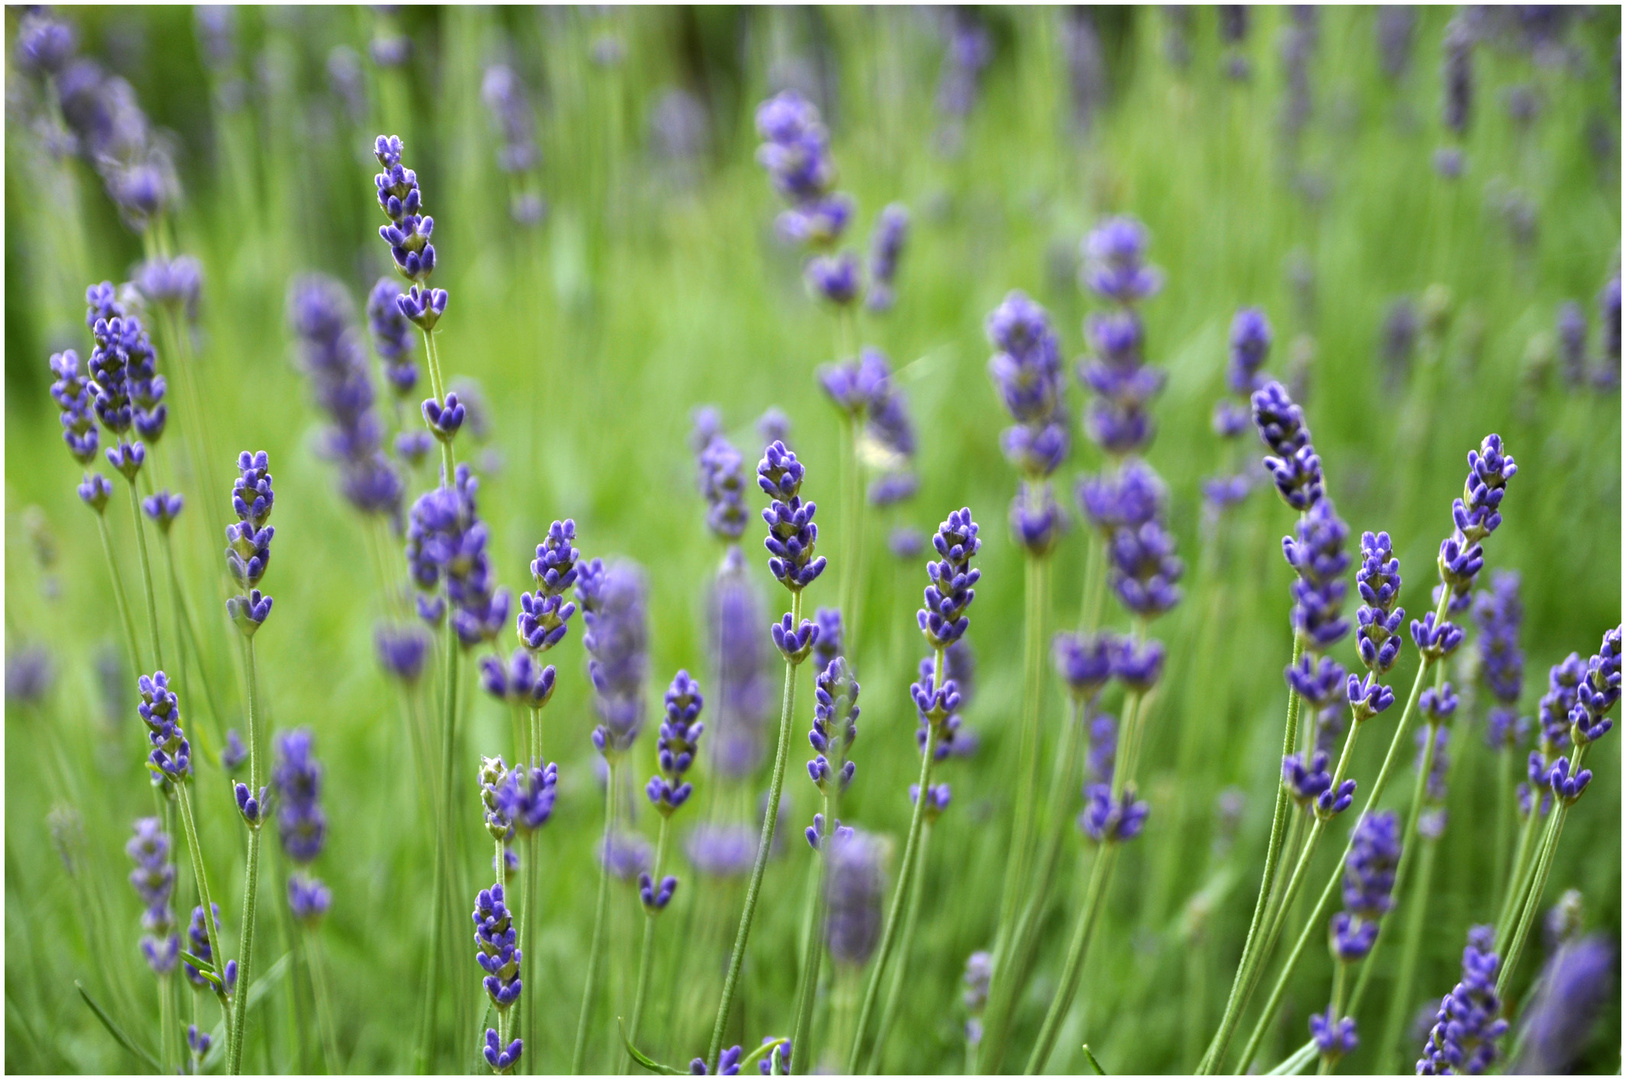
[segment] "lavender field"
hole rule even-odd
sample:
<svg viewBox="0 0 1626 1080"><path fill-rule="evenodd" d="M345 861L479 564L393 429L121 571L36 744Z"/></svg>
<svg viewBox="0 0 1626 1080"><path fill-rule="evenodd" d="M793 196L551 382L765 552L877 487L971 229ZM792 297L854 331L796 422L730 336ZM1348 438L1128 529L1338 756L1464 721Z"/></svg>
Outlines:
<svg viewBox="0 0 1626 1080"><path fill-rule="evenodd" d="M5 1070L30 1073L1619 1073L1621 792L1620 11L1618 7L498 8L386 6L6 8Z"/></svg>

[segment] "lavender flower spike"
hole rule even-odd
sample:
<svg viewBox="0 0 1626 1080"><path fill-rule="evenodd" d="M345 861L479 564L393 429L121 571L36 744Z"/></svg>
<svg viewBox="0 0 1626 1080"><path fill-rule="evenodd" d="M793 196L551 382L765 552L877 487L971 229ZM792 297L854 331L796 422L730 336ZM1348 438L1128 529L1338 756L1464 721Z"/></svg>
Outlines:
<svg viewBox="0 0 1626 1080"><path fill-rule="evenodd" d="M267 453L242 451L238 459L239 476L232 489L232 506L240 521L226 528L228 569L238 584L248 590L247 594L227 599L227 611L245 637L252 635L269 615L272 600L269 596L262 596L256 587L264 573L270 557L270 546L275 530L267 524L274 504L274 494Z"/></svg>
<svg viewBox="0 0 1626 1080"><path fill-rule="evenodd" d="M692 791L692 785L684 779L694 760L704 725L698 718L704 703L698 683L681 669L674 678L665 696L666 717L660 728L658 747L659 774L651 778L646 788L646 794L658 812L668 817L687 800Z"/></svg>
<svg viewBox="0 0 1626 1080"><path fill-rule="evenodd" d="M1340 613L1348 589L1342 578L1350 560L1343 548L1349 532L1328 498L1318 498L1308 509L1296 528L1297 538L1283 538L1284 557L1299 575L1292 587L1294 603L1291 618L1296 632L1308 649L1322 650L1341 640L1349 630L1349 622Z"/></svg>
<svg viewBox="0 0 1626 1080"><path fill-rule="evenodd" d="M1343 882L1344 911L1334 915L1329 925L1329 945L1335 959L1346 962L1358 960L1366 956L1375 944L1379 920L1393 905L1392 893L1401 850L1399 819L1392 811L1362 814L1356 826L1345 866Z"/></svg>
<svg viewBox="0 0 1626 1080"><path fill-rule="evenodd" d="M1263 460L1283 499L1293 509L1302 512L1307 511L1323 497L1323 478L1321 461L1315 453L1302 411L1291 399L1280 383L1271 380L1252 395L1254 422L1264 443L1273 452Z"/></svg>
<svg viewBox="0 0 1626 1080"><path fill-rule="evenodd" d="M139 818L134 825L134 836L126 845L126 852L136 865L128 879L145 906L141 924L146 932L140 943L141 951L155 974L165 975L173 970L179 956L180 942L170 901L174 886L175 870L170 860L170 838L162 829L160 818Z"/></svg>
<svg viewBox="0 0 1626 1080"><path fill-rule="evenodd" d="M1499 1058L1496 1042L1508 1029L1507 1021L1500 1018L1501 1002L1495 988L1500 961L1494 950L1494 929L1488 926L1477 926L1470 929L1462 961L1462 980L1443 998L1416 1069L1418 1075L1441 1075L1449 1073L1487 1073Z"/></svg>
<svg viewBox="0 0 1626 1080"><path fill-rule="evenodd" d="M962 638L969 624L966 612L976 595L973 587L981 576L981 571L970 567L970 560L981 548L977 527L968 507L950 514L933 537L933 544L942 559L928 562L928 575L932 582L925 590L923 608L916 614L919 627L934 649L946 649Z"/></svg>
<svg viewBox="0 0 1626 1080"><path fill-rule="evenodd" d="M860 688L845 660L839 656L832 659L816 679L814 720L808 738L817 756L808 762L809 776L822 792L834 783L844 792L855 774L856 764L846 758L857 733L857 721L860 711L857 704Z"/></svg>
<svg viewBox="0 0 1626 1080"><path fill-rule="evenodd" d="M605 570L600 580L592 581L584 574L577 581L578 598L582 600L586 627L583 642L589 656L589 673L595 692L595 703L601 722L592 733L594 745L607 759L626 752L641 731L644 717L643 689L648 667L647 583L640 567L632 563L617 563Z"/></svg>
<svg viewBox="0 0 1626 1080"><path fill-rule="evenodd" d="M565 599L567 591L576 583L578 576L576 564L581 554L574 546L575 526L573 519L552 522L544 542L536 546L536 558L530 563L536 592L522 592L516 626L521 645L537 654L548 651L566 635L570 618L576 613L576 605Z"/></svg>
<svg viewBox="0 0 1626 1080"><path fill-rule="evenodd" d="M879 942L882 928L882 907L884 884L881 842L869 833L855 831L848 836L834 838L829 847L829 868L826 898L828 906L826 941L832 956L840 964L861 968L869 960Z"/></svg>
<svg viewBox="0 0 1626 1080"><path fill-rule="evenodd" d="M779 441L767 446L758 468L758 485L772 500L762 515L770 530L765 545L770 554L769 570L793 594L802 590L822 573L828 561L822 556L814 557L818 529L813 520L816 509L816 503L801 501L799 493L805 470L794 454Z"/></svg>

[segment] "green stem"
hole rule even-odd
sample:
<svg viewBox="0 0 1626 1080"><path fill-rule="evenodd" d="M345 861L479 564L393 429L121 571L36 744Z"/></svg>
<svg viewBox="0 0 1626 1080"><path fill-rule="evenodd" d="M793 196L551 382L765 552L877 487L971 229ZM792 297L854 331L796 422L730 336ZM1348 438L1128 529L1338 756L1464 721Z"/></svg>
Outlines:
<svg viewBox="0 0 1626 1080"><path fill-rule="evenodd" d="M1532 794L1530 813L1526 817L1515 852L1510 877L1506 886L1496 928L1496 939L1498 943L1505 942L1522 910L1521 905L1528 885L1535 834L1541 820L1540 805L1543 795L1542 790L1534 790Z"/></svg>
<svg viewBox="0 0 1626 1080"><path fill-rule="evenodd" d="M426 330L422 332L425 343L426 363L430 376L432 391L437 401L444 404L446 396L445 385L433 332ZM436 440L439 445L443 469L441 486L445 487L453 483L455 468L455 458L450 441L442 439L437 435Z"/></svg>
<svg viewBox="0 0 1626 1080"><path fill-rule="evenodd" d="M177 799L201 906L206 914L206 928L211 944L211 968L224 987L224 942L207 877L206 866L203 860L188 785L183 783L176 785ZM222 1017L227 1027L230 1042L231 1018L222 992Z"/></svg>
<svg viewBox="0 0 1626 1080"><path fill-rule="evenodd" d="M1437 726L1431 722L1428 726L1428 737L1423 750L1423 758L1415 777L1405 829L1402 835L1400 858L1397 863L1391 895L1397 898L1397 907L1422 901L1422 896L1411 900L1403 891L1411 861L1410 854L1416 846L1417 825L1426 792L1426 782L1434 760ZM1356 1014L1375 970L1374 958L1382 947L1387 926L1398 918L1398 912L1391 912L1391 917L1380 921L1372 947L1362 962L1362 966L1350 1004L1350 1015Z"/></svg>
<svg viewBox="0 0 1626 1080"><path fill-rule="evenodd" d="M1271 1017L1275 1016L1281 1004L1290 977L1304 953L1314 932L1319 928L1326 909L1339 885L1343 863L1341 858L1337 871L1330 877L1291 951L1275 984L1258 1021L1243 1050L1237 1066L1237 1074L1246 1074L1268 1028Z"/></svg>
<svg viewBox="0 0 1626 1080"><path fill-rule="evenodd" d="M1342 875L1345 862L1353 845L1353 833L1332 872L1317 904L1306 921L1292 951L1279 976L1264 1012L1266 1016L1273 1015L1279 1005L1288 981L1302 956L1312 933L1316 931ZM1370 813L1385 790L1410 726L1410 721L1417 704L1430 663L1426 658L1419 667L1402 713L1380 769L1368 793L1357 822ZM1264 1025L1260 1023L1245 1049L1239 1065L1239 1071L1246 1071L1263 1035ZM1349 1010L1350 1016L1356 1013L1364 985L1358 980ZM1444 605L1450 599L1447 591L1437 611L1437 619L1443 617ZM1379 935L1384 926L1379 923Z"/></svg>
<svg viewBox="0 0 1626 1080"><path fill-rule="evenodd" d="M160 637L156 595L153 587L149 554L146 539L143 517L135 480L131 478L128 484L134 527L141 566L156 670L165 670Z"/></svg>
<svg viewBox="0 0 1626 1080"><path fill-rule="evenodd" d="M176 1022L173 1011L173 976L171 972L158 976L160 1013L160 1056L165 1072L177 1072L174 1033Z"/></svg>
<svg viewBox="0 0 1626 1080"><path fill-rule="evenodd" d="M791 725L795 701L797 665L787 658L780 723L768 801L759 838L759 843L747 889L741 920L731 954L717 1016L706 1058L708 1067L715 1069L721 1050L725 1027L735 992L776 827L790 740ZM802 607L801 589L792 592L791 616L792 625L799 625Z"/></svg>
<svg viewBox="0 0 1626 1080"><path fill-rule="evenodd" d="M646 909L644 930L630 1026L627 1038L633 1045L637 1045L641 1019L652 967L654 932L658 910ZM670 816L663 814L660 822L657 845L651 880L659 889L668 840ZM627 1072L631 1065L630 1054L624 1054L621 1072Z"/></svg>
<svg viewBox="0 0 1626 1080"><path fill-rule="evenodd" d="M126 633L126 640L129 651L133 677L143 673L139 650L137 633L120 572L114 555L110 532L104 513L98 512L96 516L100 535L112 582L116 604Z"/></svg>
<svg viewBox="0 0 1626 1080"><path fill-rule="evenodd" d="M1019 784L1014 790L1014 821L996 939L1008 945L1018 907L1018 899L1027 885L1032 823L1039 784L1039 712L1043 681L1043 620L1047 565L1042 558L1029 553L1024 560L1025 580L1023 707L1019 739Z"/></svg>
<svg viewBox="0 0 1626 1080"><path fill-rule="evenodd" d="M874 1043L865 1072L873 1076L879 1071L888 1037L896 1016L907 978L908 962L925 891L920 879L927 861L932 831L932 823L928 817L923 825L914 867L915 887L911 889L908 910L898 950L898 957L878 1026Z"/></svg>
<svg viewBox="0 0 1626 1080"><path fill-rule="evenodd" d="M325 962L318 939L313 931L302 927L300 931L304 940L308 969L312 982L312 991L324 1058L324 1067L329 1075L339 1074L341 1064L337 1044L330 992L326 975Z"/></svg>
<svg viewBox="0 0 1626 1080"><path fill-rule="evenodd" d="M1117 851L1117 845L1109 841L1101 846L1095 859L1058 988L1025 1069L1025 1075L1035 1075L1043 1069L1050 1056L1062 1022L1070 1008L1106 890L1106 885Z"/></svg>
<svg viewBox="0 0 1626 1080"><path fill-rule="evenodd" d="M1244 989L1241 1001L1243 1010L1250 999L1289 914L1290 906L1300 887L1319 840L1325 829L1326 821L1316 818L1282 895L1280 904L1263 938L1253 976ZM1248 1061L1256 1050L1275 1012L1277 992L1273 992L1272 1000L1262 1012L1245 1047L1239 1071L1246 1071ZM1285 988L1287 977L1298 960L1303 941L1296 944L1294 953L1290 955L1289 963L1279 981L1278 990ZM1213 1063L1216 1070L1223 1065L1223 1054ZM1316 922L1316 916L1312 915L1311 922Z"/></svg>
<svg viewBox="0 0 1626 1080"><path fill-rule="evenodd" d="M1376 1062L1379 1072L1396 1072L1400 1040L1413 1001L1412 992L1424 928L1429 909L1428 902L1438 845L1436 838L1424 838L1415 895L1410 902L1397 980L1391 992L1388 1012Z"/></svg>
<svg viewBox="0 0 1626 1080"><path fill-rule="evenodd" d="M261 821L250 824L248 861L246 874L245 897L240 938L240 955L237 983L234 994L234 1016L228 1031L233 1036L229 1071L233 1076L241 1073L244 1044L246 1036L245 1019L251 979L252 953L256 922L259 861L262 831ZM261 777L255 707L257 680L253 636L245 638L245 662L247 677L247 720L250 767L250 790L258 799Z"/></svg>
<svg viewBox="0 0 1626 1080"><path fill-rule="evenodd" d="M522 872L522 904L521 937L523 942L522 965L525 985L535 988L539 987L536 977L537 958L535 941L536 909L540 901L537 859L537 835L533 832L525 837ZM536 1028L535 1002L539 994L538 989L522 997L522 1036L539 1050L540 1046L535 1036ZM536 1073L534 1051L532 1058L527 1060L525 1071L532 1074Z"/></svg>
<svg viewBox="0 0 1626 1080"><path fill-rule="evenodd" d="M1335 960L1330 1012L1333 1024L1343 1016L1342 1006L1347 977L1348 964L1341 960ZM1330 1073L1337 1060L1336 1056L1324 1053L1320 1057L1318 1076Z"/></svg>
<svg viewBox="0 0 1626 1080"><path fill-rule="evenodd" d="M915 856L920 840L938 737L937 725L929 722L919 778L919 794L915 802L905 846L899 880L894 891L874 965L867 982L845 1070L849 1074L856 1074L869 1018L877 999L881 980L886 968L899 928L900 917L917 865ZM938 647L934 661L934 685L941 686L945 651Z"/></svg>
<svg viewBox="0 0 1626 1080"><path fill-rule="evenodd" d="M865 501L862 490L862 471L858 459L858 446L861 429L858 417L848 414L843 449L841 492L843 508L842 566L838 589L840 608L844 621L844 650L847 657L855 658L858 623L856 606L864 525Z"/></svg>
<svg viewBox="0 0 1626 1080"><path fill-rule="evenodd" d="M606 786L605 824L600 851L601 872L583 996L572 1057L571 1072L578 1075L582 1072L586 1054L588 1029L598 985L599 968L606 926L609 882L608 849L611 840L614 817L619 764L614 757L609 757L609 769Z"/></svg>
<svg viewBox="0 0 1626 1080"><path fill-rule="evenodd" d="M803 1065L802 1072L811 1072L810 1064L816 1060L811 1039L813 1015L824 952L823 934L826 910L826 893L829 877L828 850L820 850L813 880L813 891L805 913L802 944L802 972L796 1000L796 1018L793 1030L792 1045L795 1058L790 1068L795 1071L799 1062ZM822 803L823 819L830 835L835 834L834 801L828 788L823 793ZM839 795L839 777L832 779Z"/></svg>
<svg viewBox="0 0 1626 1080"><path fill-rule="evenodd" d="M1212 1074L1223 1060L1246 1003L1244 987L1249 986L1256 977L1254 969L1258 964L1257 948L1282 851L1283 834L1287 821L1290 800L1285 786L1278 782L1269 843L1258 896L1243 950L1221 1022L1197 1071L1201 1074ZM1292 754L1296 747L1300 706L1299 695L1290 687L1283 743L1282 757ZM1303 643L1296 634L1291 664L1296 665L1303 653Z"/></svg>
<svg viewBox="0 0 1626 1080"><path fill-rule="evenodd" d="M1068 720L1064 727L1050 792L1046 827L1033 887L1013 930L1008 960L995 971L985 1014L985 1028L980 1053L980 1072L996 1072L1001 1064L1013 1003L1023 990L1031 971L1038 932L1070 819L1066 806L1076 795L1085 718L1090 712L1090 702L1074 697L1070 699Z"/></svg>
<svg viewBox="0 0 1626 1080"><path fill-rule="evenodd" d="M1522 913L1511 940L1497 943L1502 965L1497 984L1497 994L1505 998L1511 975L1518 962L1547 885L1563 827L1573 804L1554 795L1555 802L1545 836L1535 858L1534 873ZM1576 747L1572 756L1571 776L1578 775L1590 742ZM1532 816L1537 811L1533 805ZM1539 799L1540 793L1534 795Z"/></svg>
<svg viewBox="0 0 1626 1080"><path fill-rule="evenodd" d="M1503 899L1511 887L1509 861L1510 832L1517 813L1517 800L1513 769L1513 756L1510 746L1504 745L1498 749L1498 770L1501 794L1496 811L1497 818L1494 857L1494 888L1497 899L1497 911L1501 910Z"/></svg>

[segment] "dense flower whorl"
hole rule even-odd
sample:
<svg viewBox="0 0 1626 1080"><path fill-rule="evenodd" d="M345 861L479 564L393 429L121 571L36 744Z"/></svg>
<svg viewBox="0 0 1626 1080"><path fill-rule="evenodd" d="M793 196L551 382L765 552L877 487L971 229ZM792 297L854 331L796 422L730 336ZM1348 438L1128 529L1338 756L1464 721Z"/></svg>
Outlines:
<svg viewBox="0 0 1626 1080"><path fill-rule="evenodd" d="M716 681L713 714L714 724L707 751L712 765L721 776L738 779L754 774L764 750L764 723L772 706L772 688L767 667L768 654L760 631L766 617L760 591L749 576L746 561L738 546L730 546L710 586L707 601L708 648Z"/></svg>
<svg viewBox="0 0 1626 1080"><path fill-rule="evenodd" d="M380 135L375 139L374 152L382 171L374 176L379 205L392 224L379 227L379 234L389 246L397 270L411 282L426 282L436 267L436 251L430 241L434 227L434 219L422 213L422 194L415 172L401 165L404 148L401 137Z"/></svg>
<svg viewBox="0 0 1626 1080"><path fill-rule="evenodd" d="M275 529L267 524L274 505L274 494L266 451L242 451L238 458L239 478L233 483L232 505L239 522L226 527L228 569L240 587L250 590L248 597L240 596L228 600L228 611L245 635L252 634L268 613L271 605L270 597L260 598L256 588L268 565L271 542Z"/></svg>
<svg viewBox="0 0 1626 1080"><path fill-rule="evenodd" d="M1145 618L1153 618L1167 611L1178 603L1182 593L1176 584L1183 574L1184 564L1174 555L1175 539L1159 519L1153 518L1134 528L1125 526L1117 529L1108 543L1109 579L1119 599L1130 612Z"/></svg>
<svg viewBox="0 0 1626 1080"><path fill-rule="evenodd" d="M300 364L310 381L315 403L331 422L323 434L320 451L340 465L340 491L353 506L366 513L391 514L397 510L403 493L403 482L382 451L383 425L375 407L375 397L361 337L353 324L353 307L343 284L324 275L314 274L295 279L288 298L288 315L299 342Z"/></svg>
<svg viewBox="0 0 1626 1080"><path fill-rule="evenodd" d="M868 961L878 944L882 927L882 906L884 890L883 844L877 837L856 830L847 835L836 834L827 845L828 870L826 896L828 914L825 926L826 942L833 958L839 963L861 967Z"/></svg>
<svg viewBox="0 0 1626 1080"><path fill-rule="evenodd" d="M417 499L408 515L406 554L413 582L423 593L432 593L444 581L447 599L451 606L451 624L465 648L495 639L508 619L512 596L506 588L497 588L487 549L489 532L477 515L476 497L478 482L466 465L458 465L452 485L431 490ZM437 621L442 610L437 601L420 597L419 612L429 621Z"/></svg>
<svg viewBox="0 0 1626 1080"><path fill-rule="evenodd" d="M1084 791L1086 807L1078 819L1079 826L1088 838L1096 844L1126 842L1138 836L1143 829L1150 809L1148 802L1137 800L1133 783L1128 785L1117 799L1113 798L1111 784L1100 782L1086 785Z"/></svg>
<svg viewBox="0 0 1626 1080"><path fill-rule="evenodd" d="M970 622L965 613L975 598L974 586L981 576L980 570L970 567L970 560L981 548L977 527L968 507L950 514L933 537L933 544L941 558L927 563L928 576L931 580L924 593L924 607L916 613L918 625L933 648L945 649L962 638Z"/></svg>
<svg viewBox="0 0 1626 1080"><path fill-rule="evenodd" d="M1341 640L1349 630L1349 622L1341 613L1348 587L1342 578L1351 561L1344 549L1349 529L1338 516L1330 499L1320 498L1310 507L1296 527L1296 537L1283 537L1283 555L1298 575L1292 586L1293 606L1291 617L1293 628L1308 649L1322 650Z"/></svg>
<svg viewBox="0 0 1626 1080"><path fill-rule="evenodd" d="M504 891L501 883L494 883L490 888L480 890L472 917L475 925L476 959L486 973L482 983L493 1005L500 1011L508 1009L519 998L522 988L520 973L522 954L515 946L516 934L511 915L504 902Z"/></svg>
<svg viewBox="0 0 1626 1080"><path fill-rule="evenodd" d="M747 485L745 461L733 444L718 432L707 435L697 451L697 484L707 506L706 519L707 526L717 538L727 543L736 542L744 532L749 518L745 500Z"/></svg>
<svg viewBox="0 0 1626 1080"><path fill-rule="evenodd" d="M567 600L565 596L578 579L577 563L581 553L573 546L575 527L573 519L552 522L545 540L536 546L536 556L530 565L536 591L522 593L516 628L521 644L536 655L549 650L566 636L569 621L576 612L576 604Z"/></svg>
<svg viewBox="0 0 1626 1080"><path fill-rule="evenodd" d="M612 563L591 586L592 599L583 594L589 579L585 574L577 581L578 597L583 602L585 627L583 643L589 655L589 675L595 691L595 703L601 722L592 732L593 745L608 758L625 752L640 733L644 722L644 688L648 665L647 581L641 568L633 562Z"/></svg>
<svg viewBox="0 0 1626 1080"><path fill-rule="evenodd" d="M1462 980L1443 998L1416 1069L1418 1075L1442 1075L1450 1073L1486 1073L1496 1063L1499 1051L1496 1042L1508 1029L1507 1021L1501 1018L1501 1001L1495 989L1500 960L1494 949L1494 929L1488 925L1470 928L1462 962Z"/></svg>
<svg viewBox="0 0 1626 1080"><path fill-rule="evenodd" d="M1571 738L1577 747L1596 740L1608 732L1614 723L1607 716L1621 698L1621 660L1622 638L1621 628L1617 626L1604 634L1599 652L1588 659L1585 678L1578 683L1575 692L1576 703L1569 712Z"/></svg>
<svg viewBox="0 0 1626 1080"><path fill-rule="evenodd" d="M366 314L374 349L382 366L385 379L396 396L403 399L411 395L418 382L419 372L414 356L415 345L408 319L399 306L401 290L395 279L387 276L379 279L369 294L366 305Z"/></svg>
<svg viewBox="0 0 1626 1080"><path fill-rule="evenodd" d="M1499 571L1492 575L1490 590L1481 592L1474 601L1473 616L1479 630L1478 646L1481 677L1501 709L1517 708L1523 685L1523 657L1518 638L1524 610L1519 596L1520 576L1516 571Z"/></svg>
<svg viewBox="0 0 1626 1080"><path fill-rule="evenodd" d="M1144 264L1148 238L1146 227L1137 219L1126 215L1106 219L1088 234L1083 243L1084 262L1083 281L1087 288L1102 298L1122 304L1131 304L1148 298L1161 288L1163 277L1161 270Z"/></svg>
<svg viewBox="0 0 1626 1080"><path fill-rule="evenodd" d="M1389 534L1364 532L1361 541L1361 562L1356 574L1357 588L1364 602L1357 612L1357 646L1361 661L1374 676L1386 674L1396 662L1402 642L1400 631L1406 611L1397 605L1402 584L1399 561L1394 555Z"/></svg>
<svg viewBox="0 0 1626 1080"><path fill-rule="evenodd" d="M122 444L132 426L139 437L155 444L161 439L167 420L167 407L164 403L166 380L156 371L157 355L141 320L118 303L110 281L87 289L87 322L96 343L86 363L94 412L105 428ZM119 468L118 448L108 448L108 460ZM126 457L142 448L139 442L120 456ZM138 460L128 474L140 467Z"/></svg>
<svg viewBox="0 0 1626 1080"><path fill-rule="evenodd" d="M1052 654L1054 666L1075 699L1082 702L1093 698L1108 682L1114 674L1113 659L1115 641L1110 634L1093 634L1061 632L1053 637Z"/></svg>
<svg viewBox="0 0 1626 1080"><path fill-rule="evenodd" d="M1320 458L1316 455L1301 408L1292 401L1284 387L1279 382L1269 381L1252 395L1253 418L1262 440L1272 453L1263 460L1283 500L1294 510L1305 512L1321 500L1325 488Z"/></svg>
<svg viewBox="0 0 1626 1080"><path fill-rule="evenodd" d="M1016 423L1001 435L1002 448L1008 460L1031 479L1050 475L1066 456L1069 440L1064 379L1059 342L1052 328L1048 313L1021 291L1012 291L986 319L985 333L997 351L987 367L1002 403Z"/></svg>
<svg viewBox="0 0 1626 1080"><path fill-rule="evenodd" d="M1137 529L1149 521L1161 518L1167 499L1167 489L1157 472L1149 465L1137 459L1129 459L1119 469L1081 478L1076 489L1077 502L1083 515L1109 542L1120 528Z"/></svg>
<svg viewBox="0 0 1626 1080"><path fill-rule="evenodd" d="M154 783L180 783L188 779L192 773L189 743L181 726L181 715L177 696L170 688L166 673L158 670L151 675L141 675L138 681L140 700L137 710L148 731L149 740L153 748L148 756L148 769L152 772Z"/></svg>
<svg viewBox="0 0 1626 1080"><path fill-rule="evenodd" d="M855 772L856 764L846 757L857 734L857 721L861 710L857 704L860 686L844 658L836 655L816 677L814 721L807 737L817 756L808 762L809 777L823 792L833 783L844 792Z"/></svg>
<svg viewBox="0 0 1626 1080"><path fill-rule="evenodd" d="M163 829L159 817L139 818L134 822L134 835L124 850L136 865L128 879L146 908L141 921L145 933L140 943L141 951L155 974L163 975L172 971L179 957L180 943L170 902L174 887L175 869L170 860L170 837Z"/></svg>
<svg viewBox="0 0 1626 1080"><path fill-rule="evenodd" d="M1312 1037L1322 1057L1335 1061L1342 1056L1353 1052L1359 1045L1355 1020L1351 1017L1337 1018L1330 1002L1325 1014L1312 1014L1308 1021Z"/></svg>
<svg viewBox="0 0 1626 1080"><path fill-rule="evenodd" d="M1342 891L1345 910L1335 915L1330 923L1330 945L1335 958L1346 961L1358 960L1367 955L1375 943L1379 921L1392 905L1392 893L1401 850L1400 821L1392 811L1364 814L1356 825L1350 850L1345 862Z"/></svg>
<svg viewBox="0 0 1626 1080"><path fill-rule="evenodd" d="M82 464L89 464L95 457L100 441L93 408L93 384L80 370L79 357L73 349L50 356L50 369L56 377L50 387L50 395L59 408L64 440L75 460Z"/></svg>
<svg viewBox="0 0 1626 1080"><path fill-rule="evenodd" d="M758 485L772 500L762 515L770 530L764 544L770 554L769 571L789 590L798 593L822 573L828 561L822 556L813 555L819 529L813 519L816 512L816 503L802 501L799 492L806 471L794 454L779 441L767 446L758 468Z"/></svg>
<svg viewBox="0 0 1626 1080"><path fill-rule="evenodd" d="M279 735L274 741L275 759L272 774L273 785L278 795L277 820L283 850L294 863L303 865L315 859L325 844L327 821L320 805L322 769L313 754L314 736L310 730L302 728Z"/></svg>
<svg viewBox="0 0 1626 1080"><path fill-rule="evenodd" d="M890 310L894 301L894 282L901 256L908 238L910 221L908 209L899 202L887 205L878 217L872 234L869 267L869 284L865 305L868 310L878 313Z"/></svg>
<svg viewBox="0 0 1626 1080"><path fill-rule="evenodd" d="M704 704L699 685L685 670L679 670L665 694L665 717L659 729L658 748L659 774L652 777L646 786L646 793L650 801L661 814L668 816L686 802L692 792L692 785L684 779L693 762L705 725L698 719Z"/></svg>
<svg viewBox="0 0 1626 1080"><path fill-rule="evenodd" d="M1503 453L1500 435L1492 434L1485 437L1479 449L1468 453L1469 473L1462 498L1453 502L1454 533L1441 543L1438 562L1441 583L1452 590L1453 598L1466 598L1483 563L1482 541L1498 527L1502 519L1499 509L1508 481L1517 473L1517 467L1512 457Z"/></svg>

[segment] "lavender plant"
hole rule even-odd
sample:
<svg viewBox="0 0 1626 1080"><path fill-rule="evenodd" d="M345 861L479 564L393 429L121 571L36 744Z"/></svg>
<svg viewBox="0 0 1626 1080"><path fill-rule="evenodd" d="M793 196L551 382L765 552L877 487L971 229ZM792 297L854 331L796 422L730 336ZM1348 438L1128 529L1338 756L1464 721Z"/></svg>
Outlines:
<svg viewBox="0 0 1626 1080"><path fill-rule="evenodd" d="M941 559L927 562L929 583L924 594L924 605L917 613L917 623L933 652L932 672L910 686L917 712L928 728L921 750L921 768L914 807L897 884L894 889L875 962L868 979L846 1063L848 1073L856 1073L865 1042L868 1024L900 925L900 914L921 868L916 855L932 788L931 778L938 742L951 732L948 723L960 706L959 686L945 674L945 652L963 638L969 626L968 609L975 598L975 587L982 573L969 564L981 547L977 526L968 507L950 514L937 530L932 543Z"/></svg>
<svg viewBox="0 0 1626 1080"><path fill-rule="evenodd" d="M768 445L757 469L758 485L769 498L770 506L762 512L769 531L764 543L769 553L768 569L790 594L791 610L770 627L772 639L785 661L784 693L768 800L738 930L732 950L706 1060L714 1065L718 1062L724 1032L757 905L762 878L775 835L794 710L797 668L808 658L819 634L816 623L801 617L804 589L821 575L827 564L826 557L814 555L819 528L814 521L816 503L803 501L800 494L806 468L780 441Z"/></svg>

